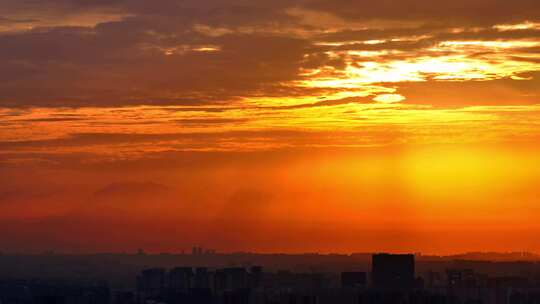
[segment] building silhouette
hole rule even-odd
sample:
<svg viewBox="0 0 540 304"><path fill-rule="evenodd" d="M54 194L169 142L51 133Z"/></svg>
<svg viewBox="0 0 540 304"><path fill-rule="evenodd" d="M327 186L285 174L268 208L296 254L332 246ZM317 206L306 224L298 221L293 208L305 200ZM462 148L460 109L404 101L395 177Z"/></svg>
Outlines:
<svg viewBox="0 0 540 304"><path fill-rule="evenodd" d="M415 285L415 258L413 254L374 254L372 257L372 279L373 287L383 289L392 289L413 288Z"/></svg>
<svg viewBox="0 0 540 304"><path fill-rule="evenodd" d="M139 293L147 297L153 297L161 294L165 287L166 270L162 268L150 268L142 271L140 276L137 279L137 286Z"/></svg>
<svg viewBox="0 0 540 304"><path fill-rule="evenodd" d="M169 271L168 276L168 286L171 290L175 291L179 291L186 290L192 287L192 280L194 276L193 269L190 267L177 267Z"/></svg>
<svg viewBox="0 0 540 304"><path fill-rule="evenodd" d="M341 286L344 288L363 288L367 287L367 276L366 272L342 272L341 275Z"/></svg>

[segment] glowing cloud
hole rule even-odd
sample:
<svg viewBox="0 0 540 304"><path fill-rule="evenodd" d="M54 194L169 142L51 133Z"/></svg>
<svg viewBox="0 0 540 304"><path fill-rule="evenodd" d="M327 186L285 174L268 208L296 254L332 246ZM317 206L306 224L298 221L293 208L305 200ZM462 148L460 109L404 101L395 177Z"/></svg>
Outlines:
<svg viewBox="0 0 540 304"><path fill-rule="evenodd" d="M375 101L383 103L397 103L402 101L406 99L405 97L399 94L381 94L383 95L379 95L372 99Z"/></svg>

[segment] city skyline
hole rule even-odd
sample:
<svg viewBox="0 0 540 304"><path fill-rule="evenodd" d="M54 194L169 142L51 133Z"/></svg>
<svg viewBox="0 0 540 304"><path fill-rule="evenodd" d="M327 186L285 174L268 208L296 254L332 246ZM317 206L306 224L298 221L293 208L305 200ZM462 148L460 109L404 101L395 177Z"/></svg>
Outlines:
<svg viewBox="0 0 540 304"><path fill-rule="evenodd" d="M519 260L514 261L478 260L455 258L430 260L414 254L390 254L386 253L368 254L347 257L314 255L300 256L275 255L271 258L246 254L227 255L201 254L200 247L194 246L193 254L172 256L160 254L152 256L141 253L133 255L61 256L51 254L38 256L0 256L3 274L0 278L0 301L10 304L91 303L136 304L164 303L193 304L326 304L392 303L411 304L429 303L440 304L492 303L502 304L537 303L540 299L539 262ZM14 260L25 263L25 268L14 264ZM81 277L81 268L86 270Z"/></svg>

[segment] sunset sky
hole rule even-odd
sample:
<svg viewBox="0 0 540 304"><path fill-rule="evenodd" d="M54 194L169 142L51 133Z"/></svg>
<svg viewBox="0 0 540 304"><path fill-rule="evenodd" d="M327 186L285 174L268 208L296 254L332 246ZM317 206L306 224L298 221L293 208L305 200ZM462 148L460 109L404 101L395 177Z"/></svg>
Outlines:
<svg viewBox="0 0 540 304"><path fill-rule="evenodd" d="M50 249L68 252L135 251L139 247L151 252L186 250L196 244L222 251L309 252L407 251L443 254L471 251L540 251L540 21L540 0L355 0L0 0L0 249L9 252L39 252Z"/></svg>

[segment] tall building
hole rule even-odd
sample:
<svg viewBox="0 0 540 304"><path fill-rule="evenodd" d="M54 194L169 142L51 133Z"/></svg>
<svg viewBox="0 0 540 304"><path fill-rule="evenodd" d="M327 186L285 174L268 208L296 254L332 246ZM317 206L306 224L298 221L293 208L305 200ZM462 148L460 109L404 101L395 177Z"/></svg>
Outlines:
<svg viewBox="0 0 540 304"><path fill-rule="evenodd" d="M215 290L221 291L226 290L233 290L242 289L247 287L248 279L248 274L245 268L237 267L228 268L220 269L216 270L214 277Z"/></svg>
<svg viewBox="0 0 540 304"><path fill-rule="evenodd" d="M209 273L207 268L203 267L197 267L196 270L194 280L194 287L200 289L206 289L210 288L210 273Z"/></svg>
<svg viewBox="0 0 540 304"><path fill-rule="evenodd" d="M365 272L342 272L341 275L341 286L345 288L362 288L366 287L367 283L367 276Z"/></svg>
<svg viewBox="0 0 540 304"><path fill-rule="evenodd" d="M169 286L172 290L177 291L186 290L192 287L192 279L194 275L192 267L177 267L169 271L168 278L168 282Z"/></svg>
<svg viewBox="0 0 540 304"><path fill-rule="evenodd" d="M254 266L250 268L249 279L250 277L249 287L252 288L256 289L260 287L261 287L263 276L263 270L261 266Z"/></svg>
<svg viewBox="0 0 540 304"><path fill-rule="evenodd" d="M138 289L139 293L146 297L153 297L161 294L165 287L165 276L166 272L165 269L159 268L154 268L150 269L143 270L141 274L138 278Z"/></svg>
<svg viewBox="0 0 540 304"><path fill-rule="evenodd" d="M192 255L201 255L202 253L202 249L203 251L202 247L196 246L195 245L192 249Z"/></svg>
<svg viewBox="0 0 540 304"><path fill-rule="evenodd" d="M447 269L446 273L447 275L447 287L464 287L473 288L477 285L476 281L476 276L473 269Z"/></svg>
<svg viewBox="0 0 540 304"><path fill-rule="evenodd" d="M407 288L411 288L415 286L415 258L413 254L376 254L372 256L372 283L375 288L394 289Z"/></svg>

